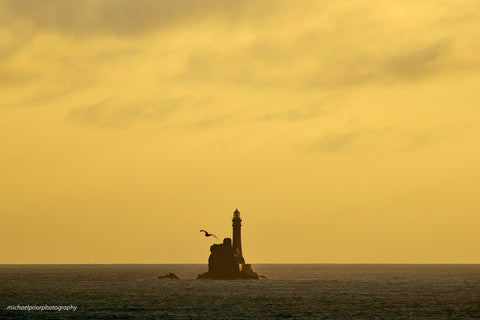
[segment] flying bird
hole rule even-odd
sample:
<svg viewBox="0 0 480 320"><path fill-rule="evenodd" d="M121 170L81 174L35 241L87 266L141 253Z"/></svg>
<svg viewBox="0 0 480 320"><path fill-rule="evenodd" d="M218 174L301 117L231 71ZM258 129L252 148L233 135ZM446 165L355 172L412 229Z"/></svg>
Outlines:
<svg viewBox="0 0 480 320"><path fill-rule="evenodd" d="M213 234L211 234L204 230L200 230L200 232L204 232L205 233L205 237L209 237L212 236L216 238L217 239L218 239L217 236L216 236Z"/></svg>

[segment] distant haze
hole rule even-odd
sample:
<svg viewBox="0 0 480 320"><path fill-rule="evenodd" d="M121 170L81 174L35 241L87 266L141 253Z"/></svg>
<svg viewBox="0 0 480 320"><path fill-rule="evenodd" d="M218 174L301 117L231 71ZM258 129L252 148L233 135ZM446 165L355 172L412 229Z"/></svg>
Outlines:
<svg viewBox="0 0 480 320"><path fill-rule="evenodd" d="M201 228L221 238L231 237L231 215L237 206L242 216L243 256L250 263L480 263L480 39L480 2L476 0L416 1L235 1L231 0L45 1L0 0L0 263L207 263L210 245L218 240L204 237Z"/></svg>

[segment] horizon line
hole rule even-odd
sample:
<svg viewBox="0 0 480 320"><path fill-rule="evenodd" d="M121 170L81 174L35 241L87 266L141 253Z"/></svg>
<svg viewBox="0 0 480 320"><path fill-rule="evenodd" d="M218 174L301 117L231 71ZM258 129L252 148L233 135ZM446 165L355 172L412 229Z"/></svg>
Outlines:
<svg viewBox="0 0 480 320"><path fill-rule="evenodd" d="M429 262L423 263L399 262L331 262L304 262L294 263L290 262L284 263L268 262L266 263L261 262L257 263L248 263L254 265L480 265L480 262L467 263L457 262L437 262L433 263ZM208 265L208 263L0 263L0 266L25 265Z"/></svg>

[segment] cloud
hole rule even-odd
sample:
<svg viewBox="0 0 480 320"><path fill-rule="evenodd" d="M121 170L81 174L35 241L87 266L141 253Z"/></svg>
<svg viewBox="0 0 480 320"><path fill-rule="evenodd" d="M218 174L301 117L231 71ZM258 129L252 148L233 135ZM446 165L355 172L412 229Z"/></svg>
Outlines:
<svg viewBox="0 0 480 320"><path fill-rule="evenodd" d="M168 101L164 101L160 104L151 102L147 103L136 103L124 104L118 102L112 98L107 98L103 100L87 106L79 106L71 108L65 116L66 120L84 126L91 126L105 128L122 128L133 124L137 121L148 121L164 119L170 115L174 110L180 107L182 103L182 99L173 99Z"/></svg>
<svg viewBox="0 0 480 320"><path fill-rule="evenodd" d="M308 87L315 88L326 88L345 87L368 84L389 85L393 83L411 81L421 80L436 74L445 73L457 69L465 72L465 68L449 56L451 45L445 40L441 40L432 44L424 45L419 48L404 48L397 52L392 52L386 51L383 57L376 56L375 53L366 53L358 56L340 60L336 63L325 65L318 69L314 75L308 82Z"/></svg>
<svg viewBox="0 0 480 320"><path fill-rule="evenodd" d="M281 87L285 90L325 90L369 84L379 85L418 80L452 71L471 72L475 59L466 62L457 52L478 52L478 48L466 49L473 41L459 41L460 36L472 40L480 36L473 26L478 25L478 15L464 15L467 10L479 6L467 1L452 6L460 9L447 12L432 4L406 3L397 8L399 13L393 13L392 2L375 4L352 1L341 2L327 1L320 4L313 1L304 1L300 4L286 1L180 0L141 0L137 1L119 0L95 1L89 0L67 1L49 0L43 1L11 0L0 2L1 20L15 33L22 23L32 26L26 33L46 33L53 31L62 34L74 50L75 42L71 42L70 35L118 38L126 37L123 50L128 54L135 55L138 43L128 44L129 37L147 35L157 31L166 31L151 41L177 52L177 57L162 57L174 60L180 59L183 66L172 79L182 82L195 84L200 83L269 88ZM80 47L93 63L113 63L109 61L100 61L102 53L110 60L116 54L107 48L95 55L92 48ZM183 39L189 46L172 47L170 38ZM457 18L456 25L445 22L446 17ZM472 31L467 35L460 35L465 25Z"/></svg>
<svg viewBox="0 0 480 320"><path fill-rule="evenodd" d="M293 2L289 1L178 0L102 1L85 0L73 1L54 1L0 0L0 41L7 44L0 52L0 82L13 88L0 89L0 105L25 106L46 106L77 124L107 127L123 127L142 121L160 121L168 118L178 107L166 107L173 103L157 96L210 95L216 102L203 108L194 108L176 124L198 128L207 128L233 123L242 125L251 121L272 121L299 122L314 119L319 122L339 109L348 110L350 98L360 93L357 87L368 85L374 87L431 80L435 77L449 77L456 72L474 72L480 50L475 44L480 28L474 28L480 20L473 9L479 6L467 1L446 1L447 7L453 9L447 12L433 2L406 2L400 5L388 0L387 4L356 1ZM317 149L332 152L355 144L356 138L345 132L319 138ZM454 24L445 22L446 17L457 17ZM335 96L334 105L323 97ZM183 101L181 106L191 106L191 101ZM464 15L465 11L473 11L472 15ZM104 100L105 96L116 97Z"/></svg>
<svg viewBox="0 0 480 320"><path fill-rule="evenodd" d="M329 133L322 136L309 145L308 151L313 152L319 152L329 154L337 153L351 149L359 138L366 133L362 131L351 131L353 132L339 133Z"/></svg>
<svg viewBox="0 0 480 320"><path fill-rule="evenodd" d="M436 132L423 130L422 131L412 132L405 136L404 142L398 149L399 152L412 152L420 150L425 149L435 144L445 141L446 135L439 136Z"/></svg>
<svg viewBox="0 0 480 320"><path fill-rule="evenodd" d="M338 97L334 96L329 96L325 97L320 97L316 99L308 99L304 102L293 106L290 106L284 110L278 111L270 111L257 118L257 120L264 121L270 121L274 120L281 121L293 121L291 122L315 119L315 118L328 115L334 112L340 108L337 104Z"/></svg>
<svg viewBox="0 0 480 320"><path fill-rule="evenodd" d="M464 57L469 52L479 52L480 48L473 47L475 37L480 36L479 31L471 31L463 35L459 34L465 25L470 25L472 17L467 17L465 21L459 21L455 28L443 22L445 14L441 12L435 12L423 21L403 22L388 20L388 12L375 12L374 7L365 8L357 4L358 7L339 6L331 5L322 12L312 5L312 13L304 13L303 20L294 23L290 20L284 24L290 26L290 30L283 30L284 25L264 24L256 26L254 22L250 24L249 34L246 38L241 27L228 29L228 37L220 30L216 30L217 34L221 35L225 42L217 43L211 38L209 45L198 47L190 51L185 64L185 68L178 78L192 83L201 82L220 83L239 86L252 86L266 88L281 86L284 90L328 90L369 84L380 85L388 85L428 79L432 76L441 76L452 72L465 73L477 70L480 64L473 57ZM358 15L353 15L352 9L358 9ZM344 15L349 15L346 23L341 19L346 19ZM296 8L290 8L298 15Z"/></svg>
<svg viewBox="0 0 480 320"><path fill-rule="evenodd" d="M210 118L205 118L201 120L195 121L191 123L187 123L186 126L191 128L198 129L204 129L217 128L218 126L225 125L229 120L229 116L224 115L226 116L222 116Z"/></svg>
<svg viewBox="0 0 480 320"><path fill-rule="evenodd" d="M81 36L90 35L96 36L103 33L114 34L121 36L130 35L136 35L174 26L183 26L204 21L212 17L221 18L231 22L245 14L250 15L264 14L272 11L283 1L277 2L269 1L265 2L222 0L205 0L201 1L193 0L138 0L133 2L128 0L107 0L103 1L89 0L64 1L60 0L31 1L26 0L7 0L0 3L5 16L12 16L30 23L36 28L52 29Z"/></svg>
<svg viewBox="0 0 480 320"><path fill-rule="evenodd" d="M443 130L444 134L440 135L435 131L441 128L419 129L415 129L398 126L391 127L381 127L366 129L353 129L343 132L335 131L331 131L313 140L304 150L313 153L331 154L346 153L351 153L361 150L376 153L381 150L396 153L406 153L415 152L429 148L432 146L445 142L447 138L447 131Z"/></svg>
<svg viewBox="0 0 480 320"><path fill-rule="evenodd" d="M0 70L0 85L5 86L11 86L24 85L32 82L32 74L28 72L24 71L1 70Z"/></svg>
<svg viewBox="0 0 480 320"><path fill-rule="evenodd" d="M390 58L384 65L386 75L391 75L396 78L401 78L410 79L424 77L439 71L442 69L442 65L438 62L447 55L450 45L445 41L440 41L432 45L406 52Z"/></svg>

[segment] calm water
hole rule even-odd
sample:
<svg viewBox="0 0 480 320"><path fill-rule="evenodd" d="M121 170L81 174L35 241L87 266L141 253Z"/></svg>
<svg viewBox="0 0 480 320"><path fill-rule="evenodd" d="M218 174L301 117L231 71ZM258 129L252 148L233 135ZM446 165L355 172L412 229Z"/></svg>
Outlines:
<svg viewBox="0 0 480 320"><path fill-rule="evenodd" d="M265 280L241 280L229 281L195 280L196 274L207 271L205 265L0 265L0 319L213 319L449 319L480 319L480 265L266 265L252 265L255 271L269 278ZM7 311L8 305L70 305L77 306L77 311ZM185 280L157 280L158 275L172 271Z"/></svg>

